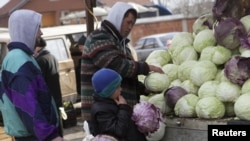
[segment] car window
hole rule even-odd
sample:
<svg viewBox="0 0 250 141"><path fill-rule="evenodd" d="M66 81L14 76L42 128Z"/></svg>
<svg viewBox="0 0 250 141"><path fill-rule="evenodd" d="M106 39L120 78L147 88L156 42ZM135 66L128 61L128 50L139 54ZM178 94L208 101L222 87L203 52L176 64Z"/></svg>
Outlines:
<svg viewBox="0 0 250 141"><path fill-rule="evenodd" d="M71 34L73 38L75 43L78 43L76 42L80 39L82 35L85 35L85 37L87 36L83 33L77 33L75 34Z"/></svg>
<svg viewBox="0 0 250 141"><path fill-rule="evenodd" d="M56 39L49 39L45 41L47 41L47 45L46 49L48 49L57 59L59 61L67 59L69 59L69 56L67 54L67 49L62 38L58 38Z"/></svg>
<svg viewBox="0 0 250 141"><path fill-rule="evenodd" d="M167 42L167 41L169 38L169 36L163 36L158 39L161 41L162 45L164 45L165 46Z"/></svg>
<svg viewBox="0 0 250 141"><path fill-rule="evenodd" d="M163 45L166 46L168 41L171 40L172 40L172 39L176 33L171 33L167 34L163 36L159 37L160 40Z"/></svg>
<svg viewBox="0 0 250 141"><path fill-rule="evenodd" d="M135 47L138 49L142 48L144 44L145 40L146 39L140 39L137 43L136 41Z"/></svg>
<svg viewBox="0 0 250 141"><path fill-rule="evenodd" d="M146 49L156 48L160 46L158 45L156 39L152 38L148 38L145 43L143 48Z"/></svg>

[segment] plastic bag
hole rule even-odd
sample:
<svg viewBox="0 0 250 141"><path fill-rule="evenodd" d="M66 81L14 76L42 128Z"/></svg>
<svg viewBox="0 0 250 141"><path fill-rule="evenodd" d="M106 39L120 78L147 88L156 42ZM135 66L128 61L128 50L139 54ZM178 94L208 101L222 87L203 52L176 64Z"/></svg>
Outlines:
<svg viewBox="0 0 250 141"><path fill-rule="evenodd" d="M83 126L84 132L85 130L86 135L83 139L82 141L91 141L94 137L90 132L88 123L85 119Z"/></svg>

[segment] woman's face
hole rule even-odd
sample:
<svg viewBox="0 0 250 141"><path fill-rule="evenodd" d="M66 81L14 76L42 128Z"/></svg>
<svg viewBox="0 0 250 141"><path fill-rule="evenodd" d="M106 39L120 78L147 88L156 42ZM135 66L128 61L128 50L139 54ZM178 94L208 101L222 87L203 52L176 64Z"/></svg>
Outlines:
<svg viewBox="0 0 250 141"><path fill-rule="evenodd" d="M121 29L120 33L123 38L124 36L124 38L128 36L132 29L134 25L136 20L134 15L133 15L130 11L126 17L125 16L122 22Z"/></svg>

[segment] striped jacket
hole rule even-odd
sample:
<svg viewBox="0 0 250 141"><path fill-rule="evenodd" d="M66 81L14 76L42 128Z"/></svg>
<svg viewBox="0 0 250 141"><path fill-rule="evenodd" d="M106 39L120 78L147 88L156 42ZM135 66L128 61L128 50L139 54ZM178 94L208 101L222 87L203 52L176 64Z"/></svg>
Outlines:
<svg viewBox="0 0 250 141"><path fill-rule="evenodd" d="M138 80L137 76L141 74L147 75L149 73L149 69L148 65L144 62L136 62L133 58L131 52L127 46L129 40L125 39L123 40L121 36L114 26L108 21L104 20L101 25L101 28L94 31L88 36L85 45L82 56L81 69L81 88L82 110L82 115L85 120L90 120L90 108L92 104L93 100L93 96L94 91L91 82L92 75L101 68L109 68L114 70L118 72L122 77L122 82L121 84L122 90L121 94L124 96L128 103L128 104L132 106L139 102L139 95L144 94L145 86L140 82Z"/></svg>

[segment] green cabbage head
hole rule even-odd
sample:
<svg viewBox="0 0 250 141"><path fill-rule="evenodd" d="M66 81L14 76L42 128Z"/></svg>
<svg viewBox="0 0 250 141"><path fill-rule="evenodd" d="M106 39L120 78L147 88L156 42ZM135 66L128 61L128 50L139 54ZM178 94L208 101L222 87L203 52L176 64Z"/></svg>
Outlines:
<svg viewBox="0 0 250 141"><path fill-rule="evenodd" d="M204 61L199 61L195 64L190 72L190 79L195 85L200 86L205 82L207 82L207 81L215 79L217 72L217 66L213 63L211 61L203 60Z"/></svg>
<svg viewBox="0 0 250 141"><path fill-rule="evenodd" d="M171 63L164 65L162 68L162 69L164 72L164 73L168 75L169 79L171 82L176 79L178 78L178 69L179 65L173 64L169 64Z"/></svg>
<svg viewBox="0 0 250 141"><path fill-rule="evenodd" d="M153 92L161 92L165 90L169 87L170 83L168 76L164 73L163 74L155 72L153 72L148 75L146 77L144 81L144 83L147 89L152 91Z"/></svg>
<svg viewBox="0 0 250 141"><path fill-rule="evenodd" d="M177 101L176 105L175 103L174 111L176 116L183 117L194 117L198 116L196 114L195 108L196 104L197 103L199 99L198 96L197 96L193 94L187 94L183 96Z"/></svg>
<svg viewBox="0 0 250 141"><path fill-rule="evenodd" d="M214 96L216 95L216 91L218 86L220 83L220 82L215 80L211 80L209 81L208 81L204 83L199 87L198 94L199 98Z"/></svg>
<svg viewBox="0 0 250 141"><path fill-rule="evenodd" d="M146 58L146 62L149 64L156 65L160 67L164 66L165 65L171 61L171 57L168 51L166 50L154 50L154 51L150 53L148 57Z"/></svg>
<svg viewBox="0 0 250 141"><path fill-rule="evenodd" d="M206 97L199 99L199 101L197 103L195 108L197 116L200 118L207 119L218 119L222 118L225 114L225 107L223 103L224 102L221 102L218 98L214 97Z"/></svg>
<svg viewBox="0 0 250 141"><path fill-rule="evenodd" d="M221 81L216 90L216 94L215 94L218 99L223 102L235 102L238 97L240 96L241 92L241 87L239 85L232 83L229 81Z"/></svg>
<svg viewBox="0 0 250 141"><path fill-rule="evenodd" d="M198 61L193 60L189 60L187 61L186 61L179 65L178 72L178 78L182 81L191 79L190 78L190 71L191 71L193 67Z"/></svg>
<svg viewBox="0 0 250 141"><path fill-rule="evenodd" d="M242 94L250 92L250 79L247 79L244 83L241 88L241 92Z"/></svg>
<svg viewBox="0 0 250 141"><path fill-rule="evenodd" d="M203 49L209 46L214 46L216 44L216 40L213 32L211 29L205 29L201 31L195 36L193 44L195 50L199 53L201 53Z"/></svg>
<svg viewBox="0 0 250 141"><path fill-rule="evenodd" d="M250 93L246 93L242 95L235 101L234 108L235 115L240 119L243 120L250 120L250 101L249 103L250 99Z"/></svg>

